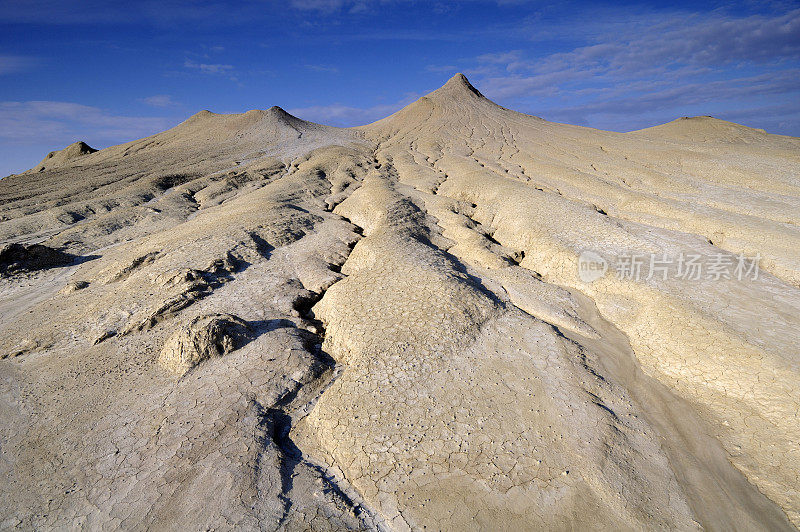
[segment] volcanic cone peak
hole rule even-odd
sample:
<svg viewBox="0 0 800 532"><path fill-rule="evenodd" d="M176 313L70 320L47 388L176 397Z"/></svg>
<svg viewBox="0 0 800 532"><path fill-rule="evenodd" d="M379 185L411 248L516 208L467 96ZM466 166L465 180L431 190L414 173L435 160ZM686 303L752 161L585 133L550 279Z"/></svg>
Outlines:
<svg viewBox="0 0 800 532"><path fill-rule="evenodd" d="M40 172L46 169L63 166L74 159L89 154L99 151L82 141L77 141L62 149L50 152L45 157L37 166L29 171Z"/></svg>
<svg viewBox="0 0 800 532"><path fill-rule="evenodd" d="M485 98L482 93L475 88L469 81L465 75L461 73L457 73L446 82L443 86L429 95L432 96L437 94L446 95L453 97L473 97Z"/></svg>

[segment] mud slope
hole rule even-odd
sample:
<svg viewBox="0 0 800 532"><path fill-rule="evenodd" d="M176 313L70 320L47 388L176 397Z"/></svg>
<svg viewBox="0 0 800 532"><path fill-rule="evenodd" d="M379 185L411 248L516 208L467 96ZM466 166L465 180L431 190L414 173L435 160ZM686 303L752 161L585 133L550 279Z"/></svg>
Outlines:
<svg viewBox="0 0 800 532"><path fill-rule="evenodd" d="M800 254L800 141L707 117L683 119L632 133L614 133L554 123L499 107L458 74L440 88L380 122L344 130L305 122L278 108L229 116L203 112L159 135L94 152L80 146L56 153L30 172L0 180L0 242L16 250L43 249L73 262L6 269L0 277L0 473L0 528L105 527L177 529L450 530L555 528L793 530L800 524ZM579 275L579 256L588 251L609 270L593 280ZM678 275L676 258L690 256L707 267L702 276ZM616 265L643 256L642 275L617 276ZM760 255L759 274L736 275L739 259ZM729 275L707 275L711 263L730 266ZM663 268L650 273L650 256Z"/></svg>

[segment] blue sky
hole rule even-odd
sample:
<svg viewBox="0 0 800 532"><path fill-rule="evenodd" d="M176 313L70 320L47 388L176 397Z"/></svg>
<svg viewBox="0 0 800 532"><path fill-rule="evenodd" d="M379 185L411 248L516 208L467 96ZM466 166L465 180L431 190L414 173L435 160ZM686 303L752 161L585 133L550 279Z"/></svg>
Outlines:
<svg viewBox="0 0 800 532"><path fill-rule="evenodd" d="M454 72L463 71L484 94L504 106L552 120L619 131L638 129L688 115L711 115L777 133L800 136L800 2L646 2L475 0L448 2L401 0L241 0L151 0L122 3L88 0L0 0L0 176L33 167L47 152L81 139L98 149L165 130L198 111L237 112L279 105L302 118L332 125L358 125L381 118L445 82Z"/></svg>

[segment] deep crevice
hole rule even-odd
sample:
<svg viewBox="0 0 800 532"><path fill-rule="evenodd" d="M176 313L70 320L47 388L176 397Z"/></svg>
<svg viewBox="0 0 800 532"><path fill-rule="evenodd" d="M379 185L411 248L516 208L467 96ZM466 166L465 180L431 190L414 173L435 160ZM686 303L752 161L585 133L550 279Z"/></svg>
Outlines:
<svg viewBox="0 0 800 532"><path fill-rule="evenodd" d="M363 504L353 499L324 465L317 464L296 445L291 436L292 428L311 411L318 400L338 377L342 369L331 356L322 349L325 332L324 323L315 317L312 309L325 295L327 288L318 292L307 290L293 301L292 307L308 325L305 329L298 329L303 347L315 357L306 382L297 382L294 388L280 397L272 407L266 408L254 401L260 420L259 424L269 441L262 441L262 446L273 443L280 452L281 493L279 497L284 506L278 527L284 527L294 505L291 498L297 466L301 465L312 469L323 482L323 493L330 494L352 511L355 516L379 529L377 513L366 510ZM352 225L356 234L363 235L363 229L346 218L341 217ZM341 265L329 265L330 269L337 273L341 271ZM311 387L312 396L302 393L306 387ZM302 395L303 401L298 404L298 397ZM356 241L349 246L351 251L355 246Z"/></svg>

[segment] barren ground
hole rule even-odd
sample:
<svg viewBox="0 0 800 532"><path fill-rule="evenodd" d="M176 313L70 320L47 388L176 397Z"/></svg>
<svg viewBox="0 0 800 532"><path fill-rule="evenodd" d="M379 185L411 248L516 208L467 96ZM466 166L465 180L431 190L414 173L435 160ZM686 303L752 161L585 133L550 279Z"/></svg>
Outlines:
<svg viewBox="0 0 800 532"><path fill-rule="evenodd" d="M380 122L345 130L304 122L276 108L230 116L203 112L159 135L96 152L77 144L49 156L32 171L0 180L0 243L40 244L78 257L71 265L9 272L0 281L0 528L253 529L319 530L628 529L796 530L800 515L800 141L706 117L687 118L638 132L615 133L553 123L496 106L458 74L443 87ZM703 264L731 264L730 276L679 278L676 262L649 276L650 258L691 256ZM591 282L579 276L579 255L587 250L610 265L605 275ZM639 279L615 274L621 256L646 257ZM739 257L761 256L759 275L736 276Z"/></svg>

